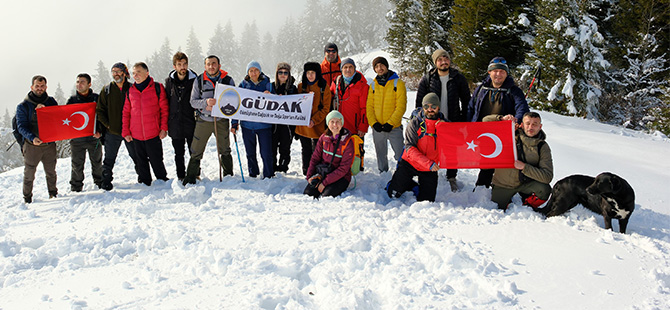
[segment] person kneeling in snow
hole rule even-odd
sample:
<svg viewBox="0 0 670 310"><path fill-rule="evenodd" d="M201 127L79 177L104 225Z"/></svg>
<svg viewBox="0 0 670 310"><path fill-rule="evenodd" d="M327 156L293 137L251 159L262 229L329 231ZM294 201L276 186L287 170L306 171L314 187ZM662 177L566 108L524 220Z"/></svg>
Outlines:
<svg viewBox="0 0 670 310"><path fill-rule="evenodd" d="M351 180L351 167L354 160L354 144L350 139L352 135L350 131L343 127L344 122L344 118L340 112L336 111L331 111L326 117L326 123L329 125L324 134L321 135L316 145L314 153L312 155L307 173L308 184L303 193L318 199L321 196L330 196L334 197L338 196L346 190Z"/></svg>
<svg viewBox="0 0 670 310"><path fill-rule="evenodd" d="M527 112L523 115L521 127L516 132L516 143L518 158L514 163L515 169L495 169L492 181L493 186L491 200L497 203L499 209L506 210L514 194L519 193L524 204L536 208L543 204L549 197L551 190L550 183L553 177L553 164L551 150L545 141L546 135L542 130L541 117L537 112ZM484 121L495 121L496 114L484 117Z"/></svg>
<svg viewBox="0 0 670 310"><path fill-rule="evenodd" d="M405 149L397 169L387 187L387 192L390 198L398 198L405 192L410 190L414 191L418 201L434 201L438 182L438 174L439 166L437 162L439 157L437 146L436 124L446 120L440 110L440 99L435 93L429 93L422 99L422 107L417 110L416 116L411 119L405 132ZM418 176L418 184L413 180L413 176Z"/></svg>

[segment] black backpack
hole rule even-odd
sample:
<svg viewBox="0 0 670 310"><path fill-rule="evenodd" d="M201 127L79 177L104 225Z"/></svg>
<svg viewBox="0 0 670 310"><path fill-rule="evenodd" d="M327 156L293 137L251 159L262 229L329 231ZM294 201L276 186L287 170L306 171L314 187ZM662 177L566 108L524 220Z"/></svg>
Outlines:
<svg viewBox="0 0 670 310"><path fill-rule="evenodd" d="M20 148L22 149L24 142L24 138L20 132L18 130L18 126L17 122L16 115L12 118L12 133L14 136ZM28 113L28 119L30 122L30 113ZM20 104L27 108L25 105L25 102Z"/></svg>

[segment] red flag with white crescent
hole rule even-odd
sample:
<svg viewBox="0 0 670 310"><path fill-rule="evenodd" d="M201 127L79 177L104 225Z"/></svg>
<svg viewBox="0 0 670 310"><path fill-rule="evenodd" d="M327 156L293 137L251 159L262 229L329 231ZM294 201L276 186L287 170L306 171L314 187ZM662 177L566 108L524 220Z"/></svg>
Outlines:
<svg viewBox="0 0 670 310"><path fill-rule="evenodd" d="M66 105L52 106L36 109L39 132L39 138L44 142L50 142L95 135L96 113L96 102L89 103L73 104Z"/></svg>
<svg viewBox="0 0 670 310"><path fill-rule="evenodd" d="M441 122L436 125L438 149L440 154L440 168L454 169L459 168L478 168L482 169L505 168L514 168L514 162L517 158L514 133L514 123L510 121L495 121L493 122Z"/></svg>

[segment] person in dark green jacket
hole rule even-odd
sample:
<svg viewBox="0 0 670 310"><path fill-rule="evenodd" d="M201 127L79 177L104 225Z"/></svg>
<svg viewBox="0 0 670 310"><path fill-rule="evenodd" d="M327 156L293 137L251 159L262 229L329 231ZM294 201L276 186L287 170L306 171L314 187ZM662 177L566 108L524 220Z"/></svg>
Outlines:
<svg viewBox="0 0 670 310"><path fill-rule="evenodd" d="M102 179L101 188L108 191L113 189L112 181L113 179L113 169L121 142L126 140L121 136L122 122L122 113L126 95L131 85L128 81L129 73L125 63L118 62L112 66L111 70L113 81L102 88L99 94L96 111L98 121L103 124L106 130L104 137L104 153ZM138 168L135 163L135 151L132 143L125 142L126 148L135 165L136 173Z"/></svg>
<svg viewBox="0 0 670 310"><path fill-rule="evenodd" d="M515 169L495 169L492 181L493 186L491 200L497 203L499 209L506 210L513 196L518 192L521 196L523 204L536 208L540 206L548 199L551 192L550 183L553 177L553 162L550 148L545 141L546 135L542 129L541 116L535 112L526 112L523 117L521 126L516 133L516 143L518 159L514 162ZM484 118L484 121L495 121L500 119L494 114Z"/></svg>

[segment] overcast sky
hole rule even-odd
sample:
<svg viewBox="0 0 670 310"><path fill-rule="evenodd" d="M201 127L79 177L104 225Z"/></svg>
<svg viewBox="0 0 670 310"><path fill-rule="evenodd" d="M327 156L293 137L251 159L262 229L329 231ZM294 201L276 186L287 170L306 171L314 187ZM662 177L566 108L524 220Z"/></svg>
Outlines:
<svg viewBox="0 0 670 310"><path fill-rule="evenodd" d="M140 1L121 0L115 1L36 0L26 1L10 0L3 3L0 15L0 41L3 47L0 51L7 70L0 77L1 90L0 113L4 114L8 107L12 116L17 106L30 90L30 79L37 74L45 75L48 82L47 92L53 96L59 82L68 97L73 87L76 75L84 71L93 75L100 59L108 67L119 61L131 63L144 60L159 48L166 36L170 41L171 48L175 50L180 46L185 49L188 34L192 25L205 53L217 22L224 26L230 19L237 39L246 23L255 20L261 36L268 31L274 35L287 16L299 17L307 0L206 1L202 0L175 1L171 0L159 1L154 0ZM199 64L192 64L197 72L205 69Z"/></svg>

